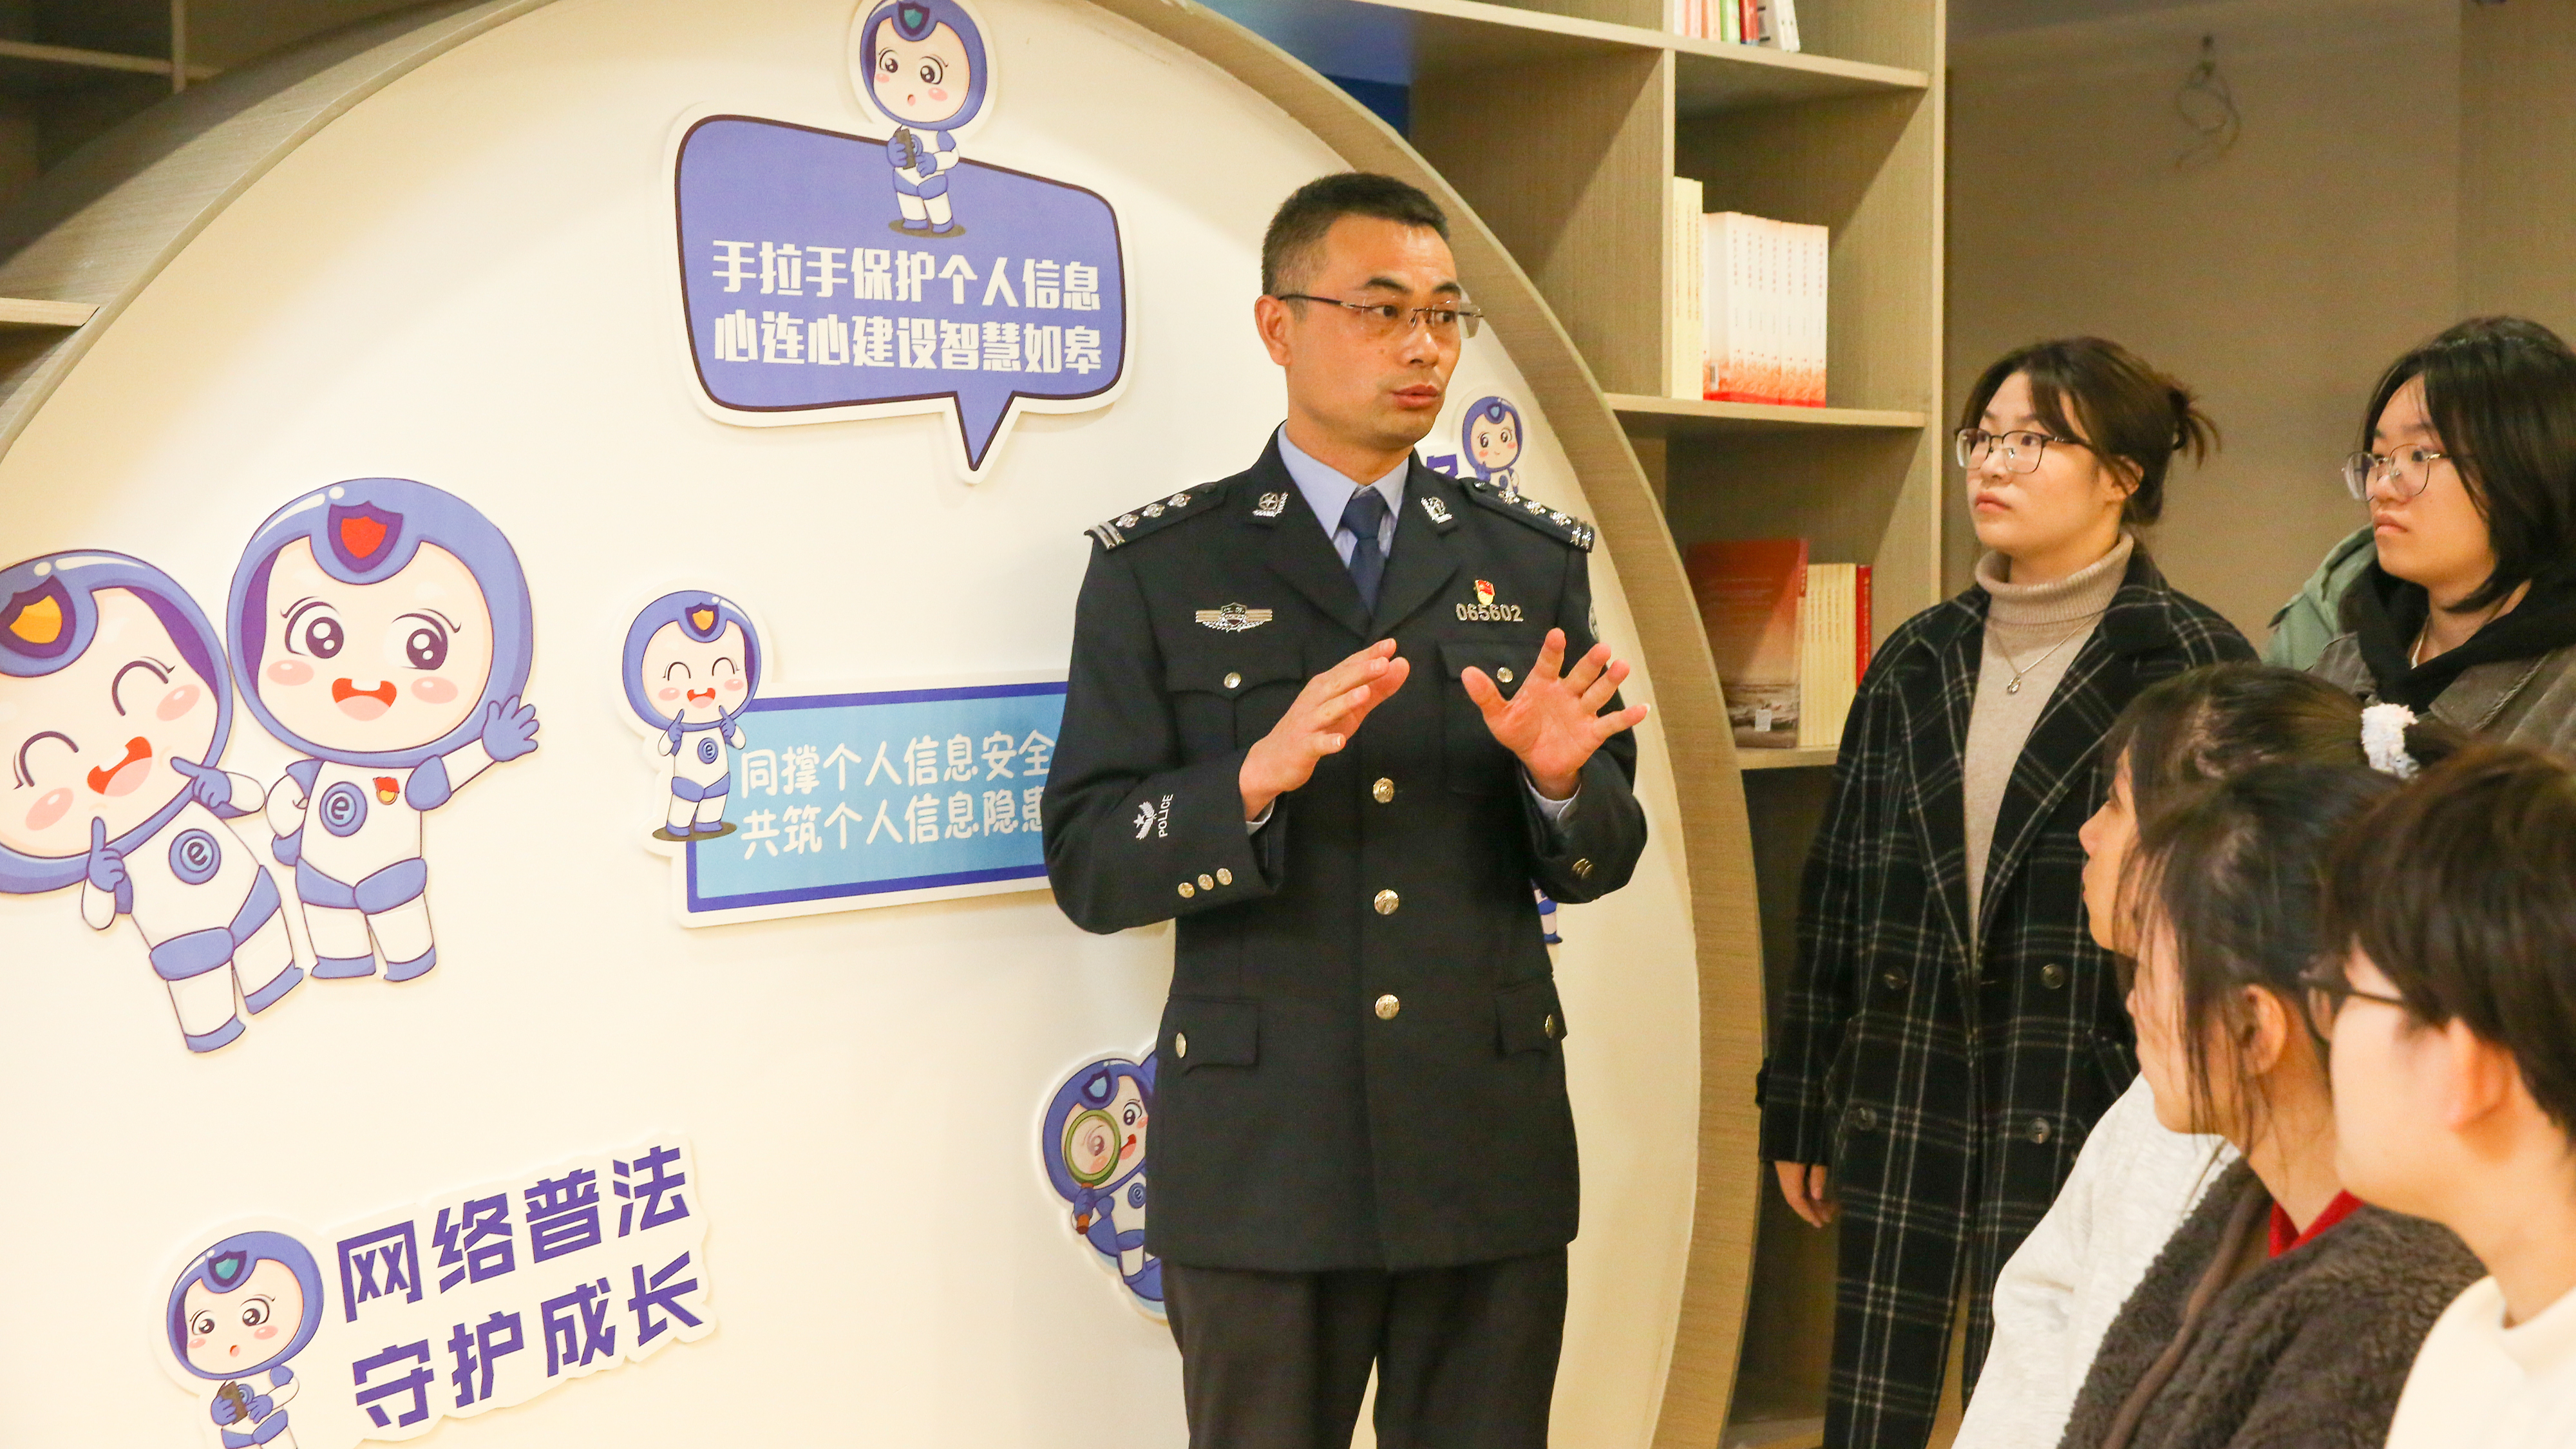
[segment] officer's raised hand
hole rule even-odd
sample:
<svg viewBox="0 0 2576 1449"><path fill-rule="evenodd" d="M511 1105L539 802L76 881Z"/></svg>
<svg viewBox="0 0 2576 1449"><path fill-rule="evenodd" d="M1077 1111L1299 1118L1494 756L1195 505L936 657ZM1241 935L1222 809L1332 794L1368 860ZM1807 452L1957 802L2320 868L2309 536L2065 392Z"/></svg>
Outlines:
<svg viewBox="0 0 2576 1449"><path fill-rule="evenodd" d="M1567 641L1562 629L1551 629L1534 664L1515 696L1506 701L1497 686L1480 668L1464 668L1460 680L1496 740L1518 757L1540 795L1551 800L1565 800L1575 793L1582 767L1605 740L1644 721L1649 709L1641 703L1607 715L1599 713L1631 670L1627 663L1613 658L1607 643L1598 643L1569 670L1561 673Z"/></svg>
<svg viewBox="0 0 2576 1449"><path fill-rule="evenodd" d="M1409 676L1409 662L1396 656L1394 640L1380 640L1309 680L1274 728L1250 748L1238 773L1246 821L1258 819L1278 796L1304 786L1321 757L1340 751L1373 709L1396 692Z"/></svg>

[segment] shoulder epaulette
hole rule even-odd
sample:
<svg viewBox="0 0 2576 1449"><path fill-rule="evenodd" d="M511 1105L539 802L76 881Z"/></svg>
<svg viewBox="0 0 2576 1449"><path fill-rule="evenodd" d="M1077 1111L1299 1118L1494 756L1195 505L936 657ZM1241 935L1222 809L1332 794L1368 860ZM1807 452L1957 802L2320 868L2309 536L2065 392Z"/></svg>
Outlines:
<svg viewBox="0 0 2576 1449"><path fill-rule="evenodd" d="M1214 513L1214 505L1225 494L1226 482L1218 482L1193 486L1091 526L1086 531L1106 549L1114 549L1186 518Z"/></svg>
<svg viewBox="0 0 2576 1449"><path fill-rule="evenodd" d="M1507 496L1493 484L1479 479L1463 480L1462 486L1468 497L1474 501L1549 536L1587 552L1592 551L1598 532L1588 521L1524 496Z"/></svg>

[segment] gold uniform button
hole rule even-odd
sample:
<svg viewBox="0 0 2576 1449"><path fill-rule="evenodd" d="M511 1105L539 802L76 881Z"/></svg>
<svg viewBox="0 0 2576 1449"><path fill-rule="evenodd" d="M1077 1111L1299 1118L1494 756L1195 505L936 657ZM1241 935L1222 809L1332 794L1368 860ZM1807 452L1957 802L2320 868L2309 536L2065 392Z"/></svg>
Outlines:
<svg viewBox="0 0 2576 1449"><path fill-rule="evenodd" d="M1220 868L1216 873L1217 882L1221 885L1230 885L1234 879L1229 868Z"/></svg>
<svg viewBox="0 0 2576 1449"><path fill-rule="evenodd" d="M1497 669L1496 676L1501 683L1508 684L1513 682L1515 678L1514 671L1506 666Z"/></svg>
<svg viewBox="0 0 2576 1449"><path fill-rule="evenodd" d="M1185 1058L1187 1054L1187 1039L1185 1033L1176 1033L1174 1040L1174 1055L1179 1058Z"/></svg>
<svg viewBox="0 0 2576 1449"><path fill-rule="evenodd" d="M1398 997L1392 994L1383 994L1374 1002L1374 1012L1380 1020L1393 1020L1401 1010L1401 1003Z"/></svg>
<svg viewBox="0 0 2576 1449"><path fill-rule="evenodd" d="M1544 1017L1543 1030L1546 1036L1553 1041L1560 1034L1557 1019L1552 1012Z"/></svg>
<svg viewBox="0 0 2576 1449"><path fill-rule="evenodd" d="M1177 889L1180 896L1185 899L1195 896L1196 890L1192 883L1185 881L1179 884Z"/></svg>
<svg viewBox="0 0 2576 1449"><path fill-rule="evenodd" d="M1392 889L1378 891L1372 900L1375 911L1382 915L1393 915L1400 907L1400 896Z"/></svg>
<svg viewBox="0 0 2576 1449"><path fill-rule="evenodd" d="M1223 684L1226 689L1230 690L1238 688L1243 680L1238 672L1229 672L1224 676Z"/></svg>
<svg viewBox="0 0 2576 1449"><path fill-rule="evenodd" d="M1588 878L1594 868L1593 863L1587 858L1578 858L1572 864L1572 871L1580 878Z"/></svg>
<svg viewBox="0 0 2576 1449"><path fill-rule="evenodd" d="M1215 888L1215 881L1210 875L1202 874L1197 879L1198 887L1203 890L1211 890Z"/></svg>
<svg viewBox="0 0 2576 1449"><path fill-rule="evenodd" d="M1391 778L1381 777L1371 786L1371 793L1375 802L1383 804L1390 803L1395 793L1395 786Z"/></svg>

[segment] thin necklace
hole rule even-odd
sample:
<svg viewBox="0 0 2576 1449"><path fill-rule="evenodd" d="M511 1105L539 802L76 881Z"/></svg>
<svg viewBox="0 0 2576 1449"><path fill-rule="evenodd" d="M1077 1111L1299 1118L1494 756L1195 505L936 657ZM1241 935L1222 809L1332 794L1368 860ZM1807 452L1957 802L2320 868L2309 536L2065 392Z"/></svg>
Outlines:
<svg viewBox="0 0 2576 1449"><path fill-rule="evenodd" d="M2409 659L2410 670L2422 667L2422 652L2429 639L2432 618L2428 606L2428 616L2410 650ZM2498 618L2508 605L2518 601L2518 596L2509 596L2490 609L2471 632L2471 637Z"/></svg>
<svg viewBox="0 0 2576 1449"><path fill-rule="evenodd" d="M2026 666L2016 666L2008 650L1997 639L1995 648L2004 656L2007 667L2013 669L2013 676L2006 688L2006 693L2016 695L2021 692L2024 677L2073 639L2088 632L2093 624L2107 609L2084 617L2076 629L2062 637Z"/></svg>

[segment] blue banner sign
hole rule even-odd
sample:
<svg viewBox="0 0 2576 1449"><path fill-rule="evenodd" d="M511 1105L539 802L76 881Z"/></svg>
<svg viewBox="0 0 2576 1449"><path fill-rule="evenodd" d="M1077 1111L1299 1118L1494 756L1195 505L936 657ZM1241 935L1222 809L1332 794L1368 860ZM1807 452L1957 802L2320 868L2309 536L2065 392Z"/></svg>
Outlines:
<svg viewBox="0 0 2576 1449"><path fill-rule="evenodd" d="M726 834L687 841L683 914L693 925L715 919L816 912L1044 887L1041 797L1060 729L1066 685L1060 680L754 699L737 718L744 740L732 763Z"/></svg>

